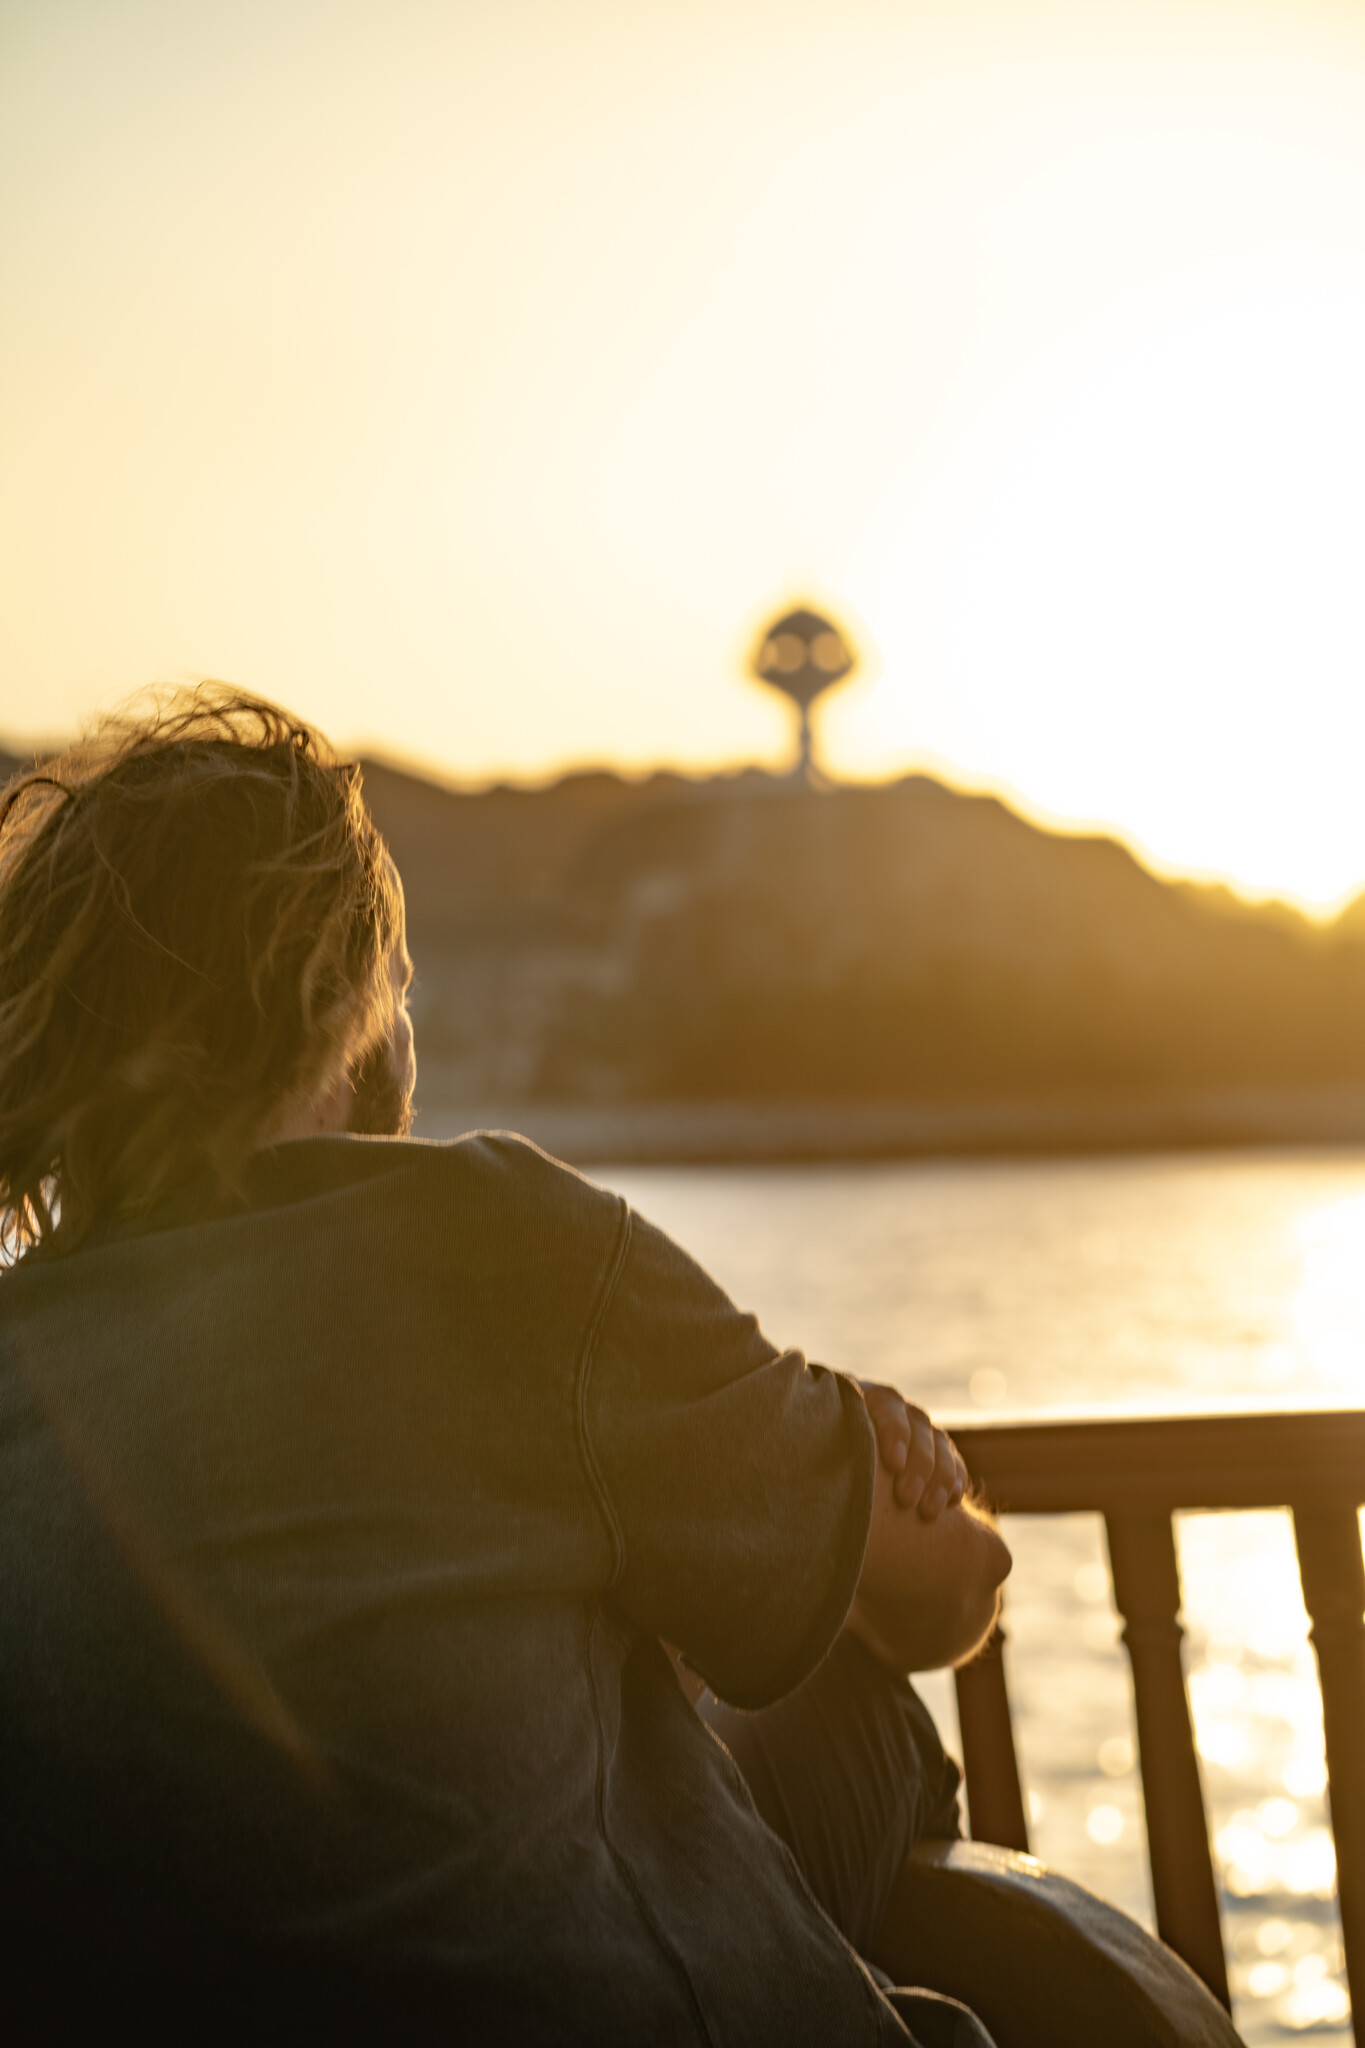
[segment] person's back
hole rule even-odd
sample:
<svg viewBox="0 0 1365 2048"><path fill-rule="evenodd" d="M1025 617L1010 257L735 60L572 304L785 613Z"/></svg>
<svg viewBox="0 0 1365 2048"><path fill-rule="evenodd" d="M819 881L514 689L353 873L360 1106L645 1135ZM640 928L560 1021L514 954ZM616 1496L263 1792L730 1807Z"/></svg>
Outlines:
<svg viewBox="0 0 1365 2048"><path fill-rule="evenodd" d="M742 1477L727 1451L765 1390L724 1366L762 1361L754 1330L622 1205L513 1140L477 1139L448 1147L329 1137L267 1155L248 1177L249 1209L222 1220L153 1219L155 1227L10 1276L0 1290L0 1358L7 1429L0 1478L11 1594L0 1607L0 1687L9 1739L46 1766L23 1773L34 1793L76 1792L62 1848L103 1854L114 1896L145 1884L147 1906L205 1927L343 1933L355 1951L447 1957L462 1999L500 2014L518 2039L597 2019L597 2038L701 2039L697 2005L745 2039L745 1990L791 2039L826 2039L848 2000L848 1958L761 1826L735 1771L685 1703L659 1645L604 1601L624 1576L630 1601L687 1633L678 1600L705 1599L717 1688L755 1704L786 1689L837 1632L858 1577L867 1505L856 1484L835 1493L827 1522L773 1535L764 1558L741 1515L710 1513ZM692 1296L698 1347L675 1361L668 1415L638 1396L651 1312ZM693 1508L661 1518L648 1497L683 1479ZM804 1369L769 1353L789 1408ZM799 1457L810 1434L795 1425L768 1452ZM671 1556L649 1539L666 1520Z"/></svg>
<svg viewBox="0 0 1365 2048"><path fill-rule="evenodd" d="M398 887L347 772L267 711L231 704L115 750L57 797L29 790L30 819L0 872L0 1021L12 1030L0 1077L0 1171L14 1268L0 1278L0 1680L11 1888L41 1924L73 1886L102 1937L141 1955L332 1952L433 1987L475 2039L818 2042L905 2039L905 2031L755 1808L740 1772L684 1700L658 1638L678 1643L717 1693L742 1708L777 1700L821 1662L858 1592L874 1492L874 1434L855 1386L775 1348L678 1249L614 1198L514 1138L431 1146L405 1139L413 1077ZM121 865L110 843L120 779L140 851ZM92 816L106 826L85 899L75 887ZM171 815L181 864L168 873L150 828ZM44 953L35 874L43 876L51 931Z"/></svg>

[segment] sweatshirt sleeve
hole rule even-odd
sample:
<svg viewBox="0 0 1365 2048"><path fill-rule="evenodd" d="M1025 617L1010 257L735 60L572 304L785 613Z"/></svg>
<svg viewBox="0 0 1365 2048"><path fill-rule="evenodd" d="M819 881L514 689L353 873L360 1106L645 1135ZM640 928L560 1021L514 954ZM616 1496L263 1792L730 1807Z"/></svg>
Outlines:
<svg viewBox="0 0 1365 2048"><path fill-rule="evenodd" d="M588 1363L583 1412L618 1551L613 1599L635 1625L675 1641L717 1694L737 1706L758 1707L789 1692L818 1664L840 1630L857 1587L869 1528L875 1472L874 1434L857 1385L791 1351L778 1351L697 1264L655 1227L631 1214L619 1269Z"/></svg>

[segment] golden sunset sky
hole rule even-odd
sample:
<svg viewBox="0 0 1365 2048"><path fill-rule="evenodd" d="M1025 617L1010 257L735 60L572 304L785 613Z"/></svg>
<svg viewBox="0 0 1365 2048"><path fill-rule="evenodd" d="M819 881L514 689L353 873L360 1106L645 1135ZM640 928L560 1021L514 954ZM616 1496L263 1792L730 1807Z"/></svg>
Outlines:
<svg viewBox="0 0 1365 2048"><path fill-rule="evenodd" d="M286 700L336 736L466 781L543 777L571 765L781 763L792 743L783 705L744 679L744 655L766 614L803 596L833 607L875 659L818 714L823 758L838 775L877 779L918 766L1003 794L1041 820L1114 830L1154 863L1326 907L1365 884L1365 6L1196 0L1165 4L699 0L374 0L0 0L0 736L59 736L146 683L216 674Z"/></svg>

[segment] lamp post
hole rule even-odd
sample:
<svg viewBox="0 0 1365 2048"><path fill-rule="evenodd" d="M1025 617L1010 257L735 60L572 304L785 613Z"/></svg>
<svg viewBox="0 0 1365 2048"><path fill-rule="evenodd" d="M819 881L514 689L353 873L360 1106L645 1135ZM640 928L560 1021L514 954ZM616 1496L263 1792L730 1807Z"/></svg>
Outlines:
<svg viewBox="0 0 1365 2048"><path fill-rule="evenodd" d="M799 712L799 757L793 778L813 785L822 780L814 765L810 709L818 695L850 674L857 660L842 634L829 620L809 608L797 608L768 625L751 663L754 675L792 700Z"/></svg>

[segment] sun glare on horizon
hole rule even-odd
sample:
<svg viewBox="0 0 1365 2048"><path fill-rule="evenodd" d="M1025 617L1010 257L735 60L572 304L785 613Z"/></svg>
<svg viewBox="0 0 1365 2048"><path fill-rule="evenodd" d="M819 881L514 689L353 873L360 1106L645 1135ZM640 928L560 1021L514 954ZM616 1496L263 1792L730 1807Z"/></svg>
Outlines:
<svg viewBox="0 0 1365 2048"><path fill-rule="evenodd" d="M1365 747L1365 614L1355 594L1365 549L1365 287L1312 276L1229 286L1221 300L1171 310L1105 353L1041 407L977 436L932 499L918 476L869 536L853 571L867 613L881 621L883 658L899 677L942 676L940 689L902 688L864 697L857 742L913 761L929 745L940 764L972 763L972 783L1009 791L1032 816L1055 823L1126 824L1122 832L1155 866L1229 879L1248 895L1278 893L1323 910L1355 885L1365 853L1359 798Z"/></svg>
<svg viewBox="0 0 1365 2048"><path fill-rule="evenodd" d="M1180 8L1049 0L907 6L712 0L635 11L604 0L508 0L507 7L226 5L137 0L114 15L67 0L16 0L0 26L0 209L9 291L0 347L0 739L57 736L147 683L215 674L294 704L340 739L466 782L543 779L571 765L721 767L788 756L785 709L744 674L754 629L786 604L816 603L860 635L861 673L816 712L821 756L835 774L873 780L918 767L1006 797L1038 820L1114 832L1162 870L1208 874L1324 910L1365 885L1365 609L1357 599L1365 510L1365 14L1324 0L1189 0Z"/></svg>

